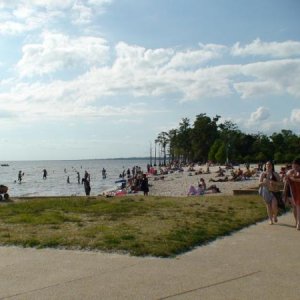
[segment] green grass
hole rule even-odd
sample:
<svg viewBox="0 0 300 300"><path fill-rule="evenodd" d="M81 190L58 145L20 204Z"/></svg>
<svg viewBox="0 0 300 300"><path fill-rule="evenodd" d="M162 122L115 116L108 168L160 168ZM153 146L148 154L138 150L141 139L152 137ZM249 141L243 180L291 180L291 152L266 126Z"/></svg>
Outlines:
<svg viewBox="0 0 300 300"><path fill-rule="evenodd" d="M179 198L171 197L144 197L140 196L113 198L91 197L47 198L30 200L0 205L0 245L20 245L26 247L35 247L39 248L48 247L72 249L82 249L124 252L139 256L148 255L166 257L171 257L225 235L266 218L265 207L260 196L228 196Z"/></svg>

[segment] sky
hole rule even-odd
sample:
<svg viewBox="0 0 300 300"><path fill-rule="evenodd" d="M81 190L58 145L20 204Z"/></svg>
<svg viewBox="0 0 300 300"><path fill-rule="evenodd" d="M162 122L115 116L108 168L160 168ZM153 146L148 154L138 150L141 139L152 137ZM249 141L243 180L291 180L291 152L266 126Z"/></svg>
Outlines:
<svg viewBox="0 0 300 300"><path fill-rule="evenodd" d="M268 135L286 128L300 135L300 1L294 0L83 0L0 0L0 161L86 159L149 156L150 147L160 132L178 128L182 118L189 118L191 127L197 115L204 113L211 117L221 115L221 122L227 120L234 122L245 133L263 133Z"/></svg>

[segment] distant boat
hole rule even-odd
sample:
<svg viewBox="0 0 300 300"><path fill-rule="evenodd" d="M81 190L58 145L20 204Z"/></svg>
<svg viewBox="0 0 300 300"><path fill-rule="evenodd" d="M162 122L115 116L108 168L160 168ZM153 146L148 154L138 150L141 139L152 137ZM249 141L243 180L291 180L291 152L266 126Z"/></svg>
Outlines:
<svg viewBox="0 0 300 300"><path fill-rule="evenodd" d="M8 167L10 165L8 164L1 164L2 167Z"/></svg>

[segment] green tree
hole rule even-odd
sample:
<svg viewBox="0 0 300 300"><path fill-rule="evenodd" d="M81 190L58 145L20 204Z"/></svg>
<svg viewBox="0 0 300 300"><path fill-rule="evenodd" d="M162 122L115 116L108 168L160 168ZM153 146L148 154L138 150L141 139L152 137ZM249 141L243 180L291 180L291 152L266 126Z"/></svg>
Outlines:
<svg viewBox="0 0 300 300"><path fill-rule="evenodd" d="M179 124L179 128L170 130L168 133L164 132L160 133L154 144L161 147L164 158L164 165L166 162L166 154L168 145L169 158L173 160L177 160L185 162L189 161L200 162L211 160L223 162L225 152L225 160L240 162L254 162L270 160L274 159L278 162L290 162L298 155L300 147L300 137L290 130L283 129L278 133L274 133L270 136L258 132L257 134L245 134L238 129L237 125L230 121L226 121L218 125L220 117L218 115L213 118L209 117L204 113L197 115L192 128L188 118L183 118Z"/></svg>
<svg viewBox="0 0 300 300"><path fill-rule="evenodd" d="M164 132L159 133L159 134L156 140L161 146L163 154L163 165L166 165L166 148L169 142L169 137L168 133L163 131Z"/></svg>
<svg viewBox="0 0 300 300"><path fill-rule="evenodd" d="M218 127L217 123L220 117L221 116L217 116L212 119L205 114L201 114L197 115L194 124L192 131L192 146L193 160L196 161L203 161L201 162L207 161L209 151L211 147L214 142L218 137Z"/></svg>
<svg viewBox="0 0 300 300"><path fill-rule="evenodd" d="M254 135L255 139L255 141L253 144L253 150L255 154L256 152L256 161L260 161L273 160L274 158L274 147L269 137L264 134L260 133L256 134L258 135Z"/></svg>
<svg viewBox="0 0 300 300"><path fill-rule="evenodd" d="M223 141L217 152L215 155L216 160L220 163L224 163L226 161L227 157L227 153L225 143L224 145Z"/></svg>
<svg viewBox="0 0 300 300"><path fill-rule="evenodd" d="M280 152L276 152L274 155L274 160L277 162L284 162L285 160L285 156L284 154Z"/></svg>
<svg viewBox="0 0 300 300"><path fill-rule="evenodd" d="M224 121L226 122L220 124L219 126L220 132L220 139L223 141L225 149L226 155L226 162L236 160L237 155L240 155L240 153L237 146L239 143L241 133L236 124L230 121Z"/></svg>
<svg viewBox="0 0 300 300"><path fill-rule="evenodd" d="M171 161L179 160L177 159L179 158L178 155L179 151L178 150L178 133L176 129L172 129L168 132L169 138L169 157Z"/></svg>
<svg viewBox="0 0 300 300"><path fill-rule="evenodd" d="M179 127L177 137L177 146L179 151L180 159L184 162L186 162L190 160L191 148L191 133L190 120L187 118L183 118L179 125Z"/></svg>
<svg viewBox="0 0 300 300"><path fill-rule="evenodd" d="M221 139L216 139L210 148L208 155L208 160L213 161L213 162L217 161L216 156L216 154L223 143Z"/></svg>
<svg viewBox="0 0 300 300"><path fill-rule="evenodd" d="M267 161L268 159L268 157L264 154L266 153L260 152L256 155L256 158L255 156L256 161L261 162Z"/></svg>

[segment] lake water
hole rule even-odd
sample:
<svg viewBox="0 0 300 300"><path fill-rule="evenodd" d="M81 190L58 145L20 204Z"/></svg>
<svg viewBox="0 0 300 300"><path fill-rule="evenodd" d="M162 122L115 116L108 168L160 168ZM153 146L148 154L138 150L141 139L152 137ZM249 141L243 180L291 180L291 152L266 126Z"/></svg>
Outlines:
<svg viewBox="0 0 300 300"><path fill-rule="evenodd" d="M140 166L144 172L147 170L146 166L149 161L145 159L112 159L110 160L99 159L95 160L39 161L9 161L1 162L1 164L7 164L10 166L0 166L0 184L8 186L8 192L11 197L22 196L58 196L85 195L83 184L78 184L77 175L77 171L79 171L81 179L84 175L85 170L91 175L91 195L97 195L107 190L116 188L118 184L114 182L119 179L119 174L134 166ZM18 174L20 170L24 173L22 184L18 183ZM105 168L107 172L107 179L102 179L102 168ZM46 180L43 179L43 169L47 170L48 175ZM70 183L66 183L68 175L70 179Z"/></svg>

